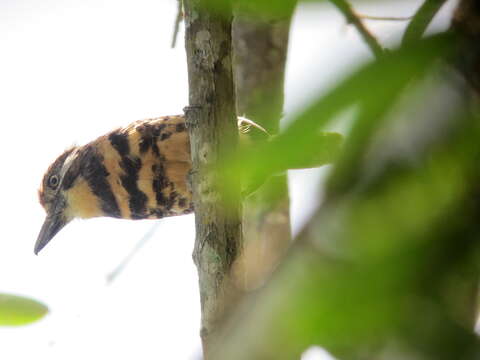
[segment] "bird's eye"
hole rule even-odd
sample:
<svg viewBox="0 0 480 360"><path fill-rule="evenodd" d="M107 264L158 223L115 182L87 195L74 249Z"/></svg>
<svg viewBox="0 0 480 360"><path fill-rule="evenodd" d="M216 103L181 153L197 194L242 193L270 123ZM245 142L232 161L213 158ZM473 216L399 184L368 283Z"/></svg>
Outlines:
<svg viewBox="0 0 480 360"><path fill-rule="evenodd" d="M51 175L48 180L48 184L50 188L54 189L58 186L59 180L58 176L56 175Z"/></svg>

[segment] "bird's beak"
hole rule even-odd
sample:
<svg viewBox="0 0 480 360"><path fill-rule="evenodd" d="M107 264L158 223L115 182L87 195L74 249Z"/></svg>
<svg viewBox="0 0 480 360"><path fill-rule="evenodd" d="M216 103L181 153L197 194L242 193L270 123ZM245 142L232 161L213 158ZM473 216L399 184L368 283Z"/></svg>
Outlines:
<svg viewBox="0 0 480 360"><path fill-rule="evenodd" d="M37 255L50 241L68 222L68 221L62 213L58 213L52 215L48 214L43 225L41 229L34 248L34 253Z"/></svg>

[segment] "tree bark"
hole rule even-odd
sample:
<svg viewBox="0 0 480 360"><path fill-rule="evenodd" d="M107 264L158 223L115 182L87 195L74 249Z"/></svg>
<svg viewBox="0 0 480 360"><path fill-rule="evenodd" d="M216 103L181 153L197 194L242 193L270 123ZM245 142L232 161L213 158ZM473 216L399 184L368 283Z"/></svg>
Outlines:
<svg viewBox="0 0 480 360"><path fill-rule="evenodd" d="M290 25L295 3L294 0L288 9L280 14L266 14L260 15L254 4L240 3L234 11L234 17L232 33L237 114L248 118L264 127L271 136L278 133L280 119L282 115L284 99L284 82ZM243 253L236 274L241 275L240 284L246 289L253 289L263 284L285 253L291 242L291 235L287 175L283 173L272 177L244 202L243 228L245 241ZM253 136L253 143L259 143L266 140L261 136Z"/></svg>
<svg viewBox="0 0 480 360"><path fill-rule="evenodd" d="M480 93L480 3L475 0L461 0L452 19L452 29L459 35L458 54L455 65L459 69L475 91L478 96Z"/></svg>
<svg viewBox="0 0 480 360"><path fill-rule="evenodd" d="M185 110L187 126L190 135L192 163L192 171L190 180L195 208L196 238L193 257L198 270L202 318L201 319L201 335L205 360L209 358L209 354L215 349L219 324L228 306L235 302L237 291L230 275L231 267L241 248L241 206L239 201L240 189L229 189L229 195L234 194L234 199L227 199L220 185L219 162L235 149L238 140L231 58L231 11L226 7L220 12L210 8L208 0L185 0L186 47L189 79L189 105Z"/></svg>

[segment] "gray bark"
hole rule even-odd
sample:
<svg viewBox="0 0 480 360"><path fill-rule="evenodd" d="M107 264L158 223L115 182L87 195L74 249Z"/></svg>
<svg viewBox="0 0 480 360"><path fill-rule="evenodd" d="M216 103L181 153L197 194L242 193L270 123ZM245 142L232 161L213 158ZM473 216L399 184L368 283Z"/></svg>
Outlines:
<svg viewBox="0 0 480 360"><path fill-rule="evenodd" d="M232 34L234 53L234 68L237 114L249 118L264 127L272 136L279 132L279 122L282 115L284 98L284 81L288 44L290 23L293 7L280 15L260 16L251 3L249 10L242 6L235 8ZM244 206L243 226L245 242L242 260L239 264L242 268L238 273L242 274L242 286L247 289L253 289L263 284L285 253L291 242L291 235L287 178L284 174L271 177L262 187L246 199ZM266 140L261 134L252 140L258 143Z"/></svg>
<svg viewBox="0 0 480 360"><path fill-rule="evenodd" d="M218 334L218 327L226 310L235 300L237 291L230 275L231 267L241 248L241 206L239 200L240 189L229 189L229 194L234 196L228 199L221 187L219 170L222 159L234 150L238 141L231 59L231 14L226 7L221 13L208 8L208 0L185 0L186 47L189 78L189 105L185 110L187 125L190 134L192 165L191 184L195 208L196 238L193 257L198 269L202 317L201 322L201 335L205 359L209 359L209 355L216 345L215 341Z"/></svg>

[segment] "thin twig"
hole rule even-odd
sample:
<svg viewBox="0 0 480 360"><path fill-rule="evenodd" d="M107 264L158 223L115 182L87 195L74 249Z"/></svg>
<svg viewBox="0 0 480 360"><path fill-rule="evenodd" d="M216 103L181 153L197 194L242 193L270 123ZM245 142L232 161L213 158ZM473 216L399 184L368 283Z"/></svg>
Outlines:
<svg viewBox="0 0 480 360"><path fill-rule="evenodd" d="M182 4L182 0L177 0L178 7L177 8L177 13L174 25L173 33L172 37L171 48L175 48L176 44L176 38L177 40L180 24L183 18Z"/></svg>
<svg viewBox="0 0 480 360"><path fill-rule="evenodd" d="M436 14L447 0L425 0L413 17L406 30L402 39L402 45L404 45L420 39L424 33L430 23Z"/></svg>
<svg viewBox="0 0 480 360"><path fill-rule="evenodd" d="M138 252L152 237L161 223L161 221L156 221L155 223L143 237L138 241L134 247L126 257L119 263L115 269L106 276L106 281L107 285L111 285L111 284L126 267Z"/></svg>
<svg viewBox="0 0 480 360"><path fill-rule="evenodd" d="M376 38L372 35L362 22L359 17L354 11L350 4L344 0L330 0L331 3L336 6L345 17L348 23L352 24L355 27L369 47L377 59L381 57L384 53L383 49Z"/></svg>
<svg viewBox="0 0 480 360"><path fill-rule="evenodd" d="M377 16L362 14L357 12L357 16L361 19L367 20L382 21L406 21L411 20L413 16L400 17L386 16Z"/></svg>

